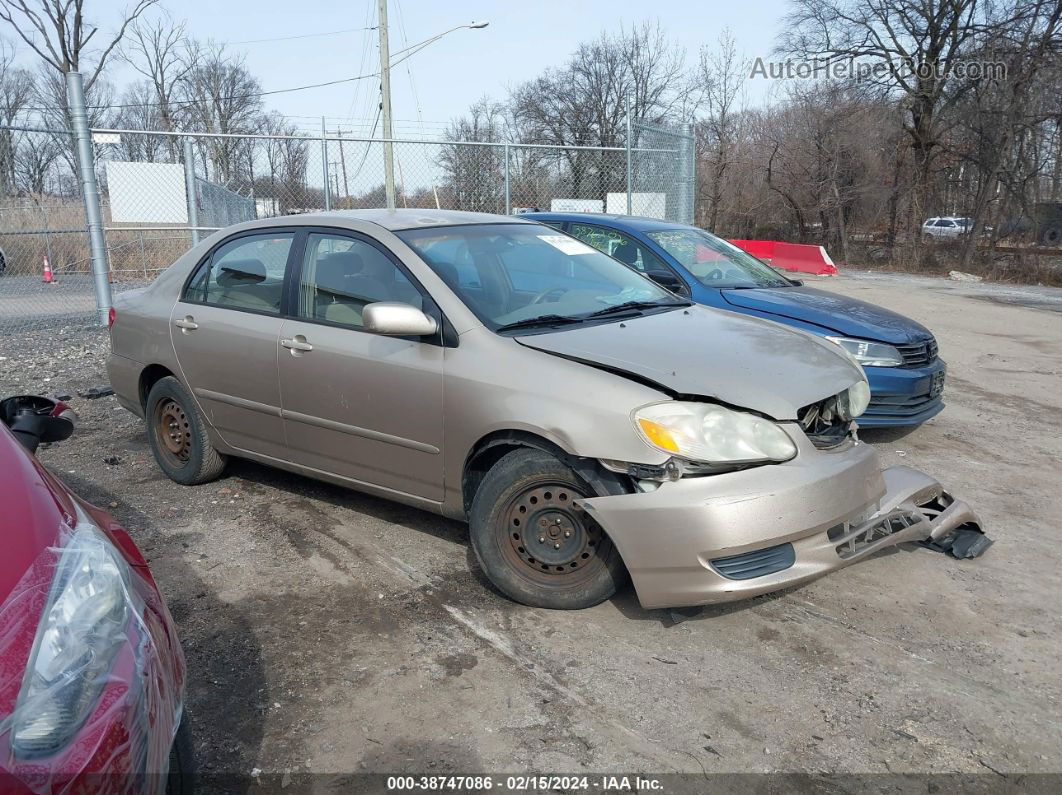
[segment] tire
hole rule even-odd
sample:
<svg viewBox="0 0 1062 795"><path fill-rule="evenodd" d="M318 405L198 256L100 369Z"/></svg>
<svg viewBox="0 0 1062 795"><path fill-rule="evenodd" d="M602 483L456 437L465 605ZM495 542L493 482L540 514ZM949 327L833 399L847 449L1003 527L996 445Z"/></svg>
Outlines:
<svg viewBox="0 0 1062 795"><path fill-rule="evenodd" d="M550 454L534 449L521 449L506 454L486 474L472 502L469 522L471 543L480 566L488 578L506 596L525 605L554 609L579 609L591 607L611 597L628 576L617 549L592 518L572 504L578 498L594 495L591 489L566 466Z"/></svg>
<svg viewBox="0 0 1062 795"><path fill-rule="evenodd" d="M166 795L192 795L195 790L195 774L194 755L188 716L185 712L171 748L169 758L169 767L165 789Z"/></svg>
<svg viewBox="0 0 1062 795"><path fill-rule="evenodd" d="M182 485L198 485L214 480L222 474L227 458L216 451L208 439L205 422L189 392L176 378L169 376L161 379L153 385L148 395L145 413L149 442L158 465L169 478Z"/></svg>

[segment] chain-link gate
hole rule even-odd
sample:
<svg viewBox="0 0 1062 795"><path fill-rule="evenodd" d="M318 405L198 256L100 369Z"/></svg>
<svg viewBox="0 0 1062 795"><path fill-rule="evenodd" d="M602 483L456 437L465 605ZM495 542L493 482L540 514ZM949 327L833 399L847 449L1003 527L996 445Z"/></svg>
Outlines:
<svg viewBox="0 0 1062 795"><path fill-rule="evenodd" d="M92 166L97 180L111 292L144 286L198 240L216 230L246 220L312 212L385 207L384 144L378 139L331 136L216 135L111 129L92 131ZM554 146L520 143L394 140L395 207L452 209L506 214L533 209L637 214L691 224L693 217L693 134L635 122L627 147ZM99 284L93 283L91 250L76 151L70 132L0 128L0 149L13 155L2 158L0 208L0 335L26 328L91 325L98 315Z"/></svg>

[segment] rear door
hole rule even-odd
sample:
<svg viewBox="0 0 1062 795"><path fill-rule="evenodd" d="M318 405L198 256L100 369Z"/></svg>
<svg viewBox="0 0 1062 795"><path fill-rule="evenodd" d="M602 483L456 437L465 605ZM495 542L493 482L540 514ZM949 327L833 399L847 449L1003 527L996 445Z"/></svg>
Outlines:
<svg viewBox="0 0 1062 795"><path fill-rule="evenodd" d="M344 231L321 229L308 232L293 286L293 316L282 324L279 369L286 437L296 464L433 501L443 500L442 438L443 356L442 339L389 337L366 332L362 324L363 307L378 301L396 301L411 304L441 318L426 294L386 248L373 239Z"/></svg>
<svg viewBox="0 0 1062 795"><path fill-rule="evenodd" d="M237 234L216 247L196 269L171 313L171 339L185 381L209 421L226 442L235 448L287 460L284 438L277 367L278 342L283 321L281 315L287 266L296 232L289 230Z"/></svg>

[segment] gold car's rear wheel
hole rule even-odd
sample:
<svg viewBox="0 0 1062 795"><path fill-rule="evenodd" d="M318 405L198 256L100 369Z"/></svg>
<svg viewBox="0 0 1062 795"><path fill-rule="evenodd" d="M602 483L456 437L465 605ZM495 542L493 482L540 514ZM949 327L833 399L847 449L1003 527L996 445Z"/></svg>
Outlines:
<svg viewBox="0 0 1062 795"><path fill-rule="evenodd" d="M154 427L162 454L166 456L172 465L180 467L188 463L190 450L192 444L190 424L184 408L170 397L156 404Z"/></svg>
<svg viewBox="0 0 1062 795"><path fill-rule="evenodd" d="M211 444L207 431L207 425L188 390L174 377L168 376L160 379L151 386L145 402L145 413L149 441L157 463L169 478L184 485L197 485L217 478L225 468L226 459Z"/></svg>
<svg viewBox="0 0 1062 795"><path fill-rule="evenodd" d="M565 464L544 450L524 448L507 453L486 472L474 496L469 515L470 537L478 561L489 580L508 597L527 605L557 609L587 608L611 597L626 578L626 570L615 546L592 517L575 503L595 492Z"/></svg>

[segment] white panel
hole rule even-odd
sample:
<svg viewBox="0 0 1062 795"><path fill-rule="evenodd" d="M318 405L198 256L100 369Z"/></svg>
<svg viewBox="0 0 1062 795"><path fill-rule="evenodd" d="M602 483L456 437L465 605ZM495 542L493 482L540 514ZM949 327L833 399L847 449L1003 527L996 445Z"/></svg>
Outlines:
<svg viewBox="0 0 1062 795"><path fill-rule="evenodd" d="M558 199L552 199L550 210L553 212L575 212L598 213L603 212L604 204L601 200L576 199L560 198Z"/></svg>
<svg viewBox="0 0 1062 795"><path fill-rule="evenodd" d="M106 161L107 186L110 200L111 223L188 224L184 169L182 164Z"/></svg>
<svg viewBox="0 0 1062 795"><path fill-rule="evenodd" d="M634 192L631 196L631 214L637 216L666 219L666 193ZM607 212L610 214L627 215L627 194L623 192L609 192L607 196Z"/></svg>

